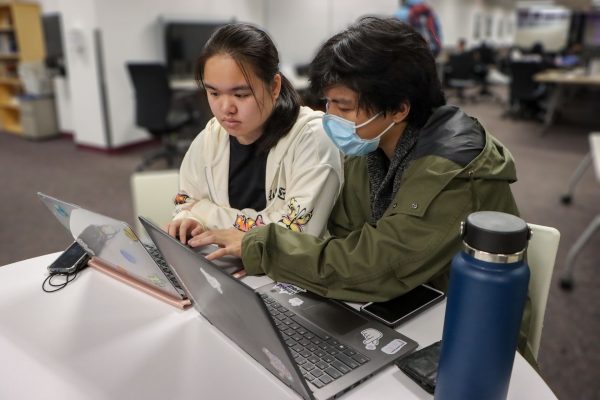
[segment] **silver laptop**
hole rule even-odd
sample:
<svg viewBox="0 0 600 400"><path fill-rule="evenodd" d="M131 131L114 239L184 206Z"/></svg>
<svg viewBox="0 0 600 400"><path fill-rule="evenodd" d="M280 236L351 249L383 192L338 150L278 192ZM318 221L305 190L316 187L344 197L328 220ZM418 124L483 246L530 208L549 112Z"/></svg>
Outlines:
<svg viewBox="0 0 600 400"><path fill-rule="evenodd" d="M337 302L323 298L291 284L271 283L254 290L176 240L146 219L139 217L142 224L193 301L195 308L208 320L275 376L306 399L329 399L338 396L354 387L385 367L416 349L417 343L381 323L368 319Z"/></svg>
<svg viewBox="0 0 600 400"><path fill-rule="evenodd" d="M152 243L143 243L127 223L88 210L81 207L52 197L42 193L37 193L40 199L90 256L94 256L117 271L138 279L167 293L175 298L185 299L187 295L160 253ZM222 262L221 267L231 273L242 268L241 260L232 257ZM198 253L205 255L215 250L215 246L201 248Z"/></svg>

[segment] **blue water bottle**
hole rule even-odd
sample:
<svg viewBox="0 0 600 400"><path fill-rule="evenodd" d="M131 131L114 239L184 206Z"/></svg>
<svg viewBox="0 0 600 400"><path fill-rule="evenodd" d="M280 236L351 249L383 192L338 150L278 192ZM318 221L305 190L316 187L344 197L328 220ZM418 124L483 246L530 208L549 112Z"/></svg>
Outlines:
<svg viewBox="0 0 600 400"><path fill-rule="evenodd" d="M506 398L516 350L523 310L527 296L530 271L523 257L531 233L526 223L516 216L499 212L484 211L470 214L460 227L463 240L463 249L452 259L441 350L435 393L435 400L464 400L468 399L493 400Z"/></svg>

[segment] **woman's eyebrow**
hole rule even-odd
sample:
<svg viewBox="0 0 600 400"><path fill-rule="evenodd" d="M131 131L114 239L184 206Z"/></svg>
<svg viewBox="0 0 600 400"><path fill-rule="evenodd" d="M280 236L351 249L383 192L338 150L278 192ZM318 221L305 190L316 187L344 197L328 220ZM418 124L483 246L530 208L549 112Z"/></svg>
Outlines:
<svg viewBox="0 0 600 400"><path fill-rule="evenodd" d="M205 82L204 85L206 89L218 91L220 90L223 91L227 91L231 92L238 91L251 90L251 89L249 85L243 85L235 86L231 88L225 90L221 89L218 89L217 87Z"/></svg>

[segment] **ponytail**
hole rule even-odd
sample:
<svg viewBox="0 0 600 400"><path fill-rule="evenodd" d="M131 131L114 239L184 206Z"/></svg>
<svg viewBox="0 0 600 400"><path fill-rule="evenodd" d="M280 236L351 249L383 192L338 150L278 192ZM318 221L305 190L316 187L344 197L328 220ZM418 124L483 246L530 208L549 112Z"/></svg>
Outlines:
<svg viewBox="0 0 600 400"><path fill-rule="evenodd" d="M271 114L265 123L262 136L257 142L258 152L263 154L266 153L278 143L278 141L288 133L296 122L299 114L301 99L299 95L290 82L284 75L280 73L281 77L281 89Z"/></svg>

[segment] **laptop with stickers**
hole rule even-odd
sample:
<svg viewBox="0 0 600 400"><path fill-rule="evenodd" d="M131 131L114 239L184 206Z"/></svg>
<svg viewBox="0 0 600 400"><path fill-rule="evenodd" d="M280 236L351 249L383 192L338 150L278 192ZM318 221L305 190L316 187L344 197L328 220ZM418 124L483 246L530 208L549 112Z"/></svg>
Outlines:
<svg viewBox="0 0 600 400"><path fill-rule="evenodd" d="M92 258L89 265L173 305L183 308L191 303L181 285L156 248L153 243L143 243L127 223L88 210L81 207L52 197L42 193L38 193L39 198L72 236L86 251ZM230 273L241 268L241 260L235 258L235 262L227 259L221 266ZM215 245L200 249L200 253L205 255L215 250Z"/></svg>
<svg viewBox="0 0 600 400"><path fill-rule="evenodd" d="M224 272L212 262L201 257L143 217L138 218L193 301L194 307L209 321L270 372L306 399L328 399L336 397L349 390L400 358L410 353L418 347L417 343L392 329L376 321L368 319L337 302L320 297L294 285L282 283L270 283L254 290L239 280Z"/></svg>

